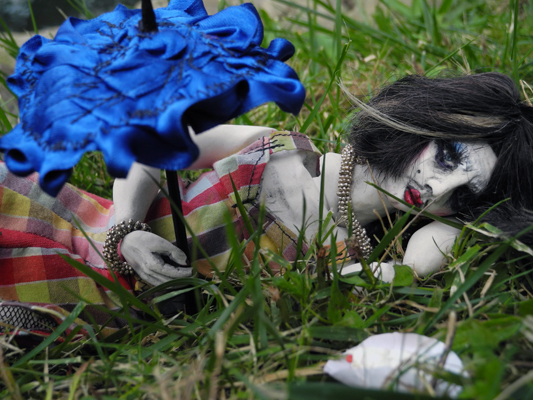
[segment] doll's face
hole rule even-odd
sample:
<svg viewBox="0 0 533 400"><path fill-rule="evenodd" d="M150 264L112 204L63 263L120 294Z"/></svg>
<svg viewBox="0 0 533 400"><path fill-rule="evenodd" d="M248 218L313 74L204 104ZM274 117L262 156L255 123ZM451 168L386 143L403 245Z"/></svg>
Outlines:
<svg viewBox="0 0 533 400"><path fill-rule="evenodd" d="M397 197L412 205L423 208L432 202L427 211L440 216L453 214L456 210L452 210L451 199L457 188L465 187L474 193L480 193L487 185L498 158L489 145L483 142L454 142L432 141L402 176L396 179L386 177L381 183L382 188ZM406 211L410 208L391 198L390 203L397 209Z"/></svg>

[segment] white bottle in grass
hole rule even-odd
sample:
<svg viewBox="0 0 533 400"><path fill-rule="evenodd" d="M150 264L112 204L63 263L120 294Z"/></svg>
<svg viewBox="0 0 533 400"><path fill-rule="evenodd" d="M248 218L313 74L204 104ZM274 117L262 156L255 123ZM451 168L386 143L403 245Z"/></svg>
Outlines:
<svg viewBox="0 0 533 400"><path fill-rule="evenodd" d="M446 350L445 344L436 339L413 333L402 333L397 332L374 335L366 339L357 346L346 351L343 358L336 360L329 360L324 367L324 371L335 379L349 386L377 389L391 389L401 392L433 392L438 396L447 395L452 398L457 397L462 390L461 386L447 382L441 379L435 381L433 372L441 371L468 377L461 360L455 352L451 351L447 354L444 364L440 365Z"/></svg>

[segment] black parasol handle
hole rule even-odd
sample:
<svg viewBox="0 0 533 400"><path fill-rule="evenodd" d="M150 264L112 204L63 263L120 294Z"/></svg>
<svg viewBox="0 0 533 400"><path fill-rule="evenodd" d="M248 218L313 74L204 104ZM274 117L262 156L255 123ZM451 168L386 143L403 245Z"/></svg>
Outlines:
<svg viewBox="0 0 533 400"><path fill-rule="evenodd" d="M177 174L177 171L165 170L167 179L168 192L171 202L171 208L173 224L176 238L176 246L185 253L188 263L191 263L190 254L188 246L187 237L185 226L182 220L183 217L182 204ZM183 301L184 311L190 315L196 314L200 308L200 294L197 288L193 291L185 293L182 300L178 299L178 303Z"/></svg>
<svg viewBox="0 0 533 400"><path fill-rule="evenodd" d="M139 25L140 30L147 33L152 32L158 32L158 27L155 14L151 0L142 0L142 19Z"/></svg>
<svg viewBox="0 0 533 400"><path fill-rule="evenodd" d="M167 179L168 191L170 199L173 201L175 206L171 206L172 217L176 240L176 246L186 254L188 262L190 262L190 257L185 226L182 222L183 215L181 198L177 175L177 171L165 170Z"/></svg>

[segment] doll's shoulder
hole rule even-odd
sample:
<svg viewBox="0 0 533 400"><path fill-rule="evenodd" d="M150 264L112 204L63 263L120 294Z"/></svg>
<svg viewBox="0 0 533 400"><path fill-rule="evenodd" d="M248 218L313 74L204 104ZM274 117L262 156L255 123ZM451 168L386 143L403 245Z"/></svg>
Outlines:
<svg viewBox="0 0 533 400"><path fill-rule="evenodd" d="M272 131L269 136L260 137L252 143L235 154L215 162L212 168L222 175L243 168L253 168L254 170L261 169L273 161L281 159L292 159L294 164L302 164L306 166L314 176L317 171L318 161L321 154L320 152L307 135L296 132L282 131Z"/></svg>
<svg viewBox="0 0 533 400"><path fill-rule="evenodd" d="M313 154L316 157L320 157L321 153L308 136L301 133L289 131L276 131L271 133L270 137L268 138L272 154L273 153L277 153L283 151L300 151Z"/></svg>
<svg viewBox="0 0 533 400"><path fill-rule="evenodd" d="M271 163L283 157L293 159L295 164L300 164L307 170L311 177L315 177L319 175L320 171L319 165L320 165L319 161L322 154L307 135L296 132L288 132L274 132L270 137L270 142L273 149Z"/></svg>
<svg viewBox="0 0 533 400"><path fill-rule="evenodd" d="M253 154L264 152L272 154L284 151L301 151L311 153L320 158L321 153L308 136L301 133L289 131L277 131L273 130L269 135L261 137L237 153L238 155Z"/></svg>
<svg viewBox="0 0 533 400"><path fill-rule="evenodd" d="M318 166L321 153L308 136L301 133L289 131L273 131L270 135L258 140L258 141L242 151L241 154L248 155L255 155L262 163L277 164L279 160L284 160L284 163L292 166L303 165L309 172L312 176L316 176L319 172Z"/></svg>

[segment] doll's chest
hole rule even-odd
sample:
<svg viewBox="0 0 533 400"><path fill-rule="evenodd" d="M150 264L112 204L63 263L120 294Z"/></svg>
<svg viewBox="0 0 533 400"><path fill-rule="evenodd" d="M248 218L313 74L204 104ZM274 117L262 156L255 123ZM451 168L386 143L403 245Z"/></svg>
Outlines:
<svg viewBox="0 0 533 400"><path fill-rule="evenodd" d="M272 154L270 159L263 173L259 198L265 205L269 213L277 217L290 229L297 233L306 224L306 237L310 238L316 230L315 226L318 215L319 197L320 192L315 183L315 169L313 164L310 172L309 165L306 161L306 155L295 151Z"/></svg>

